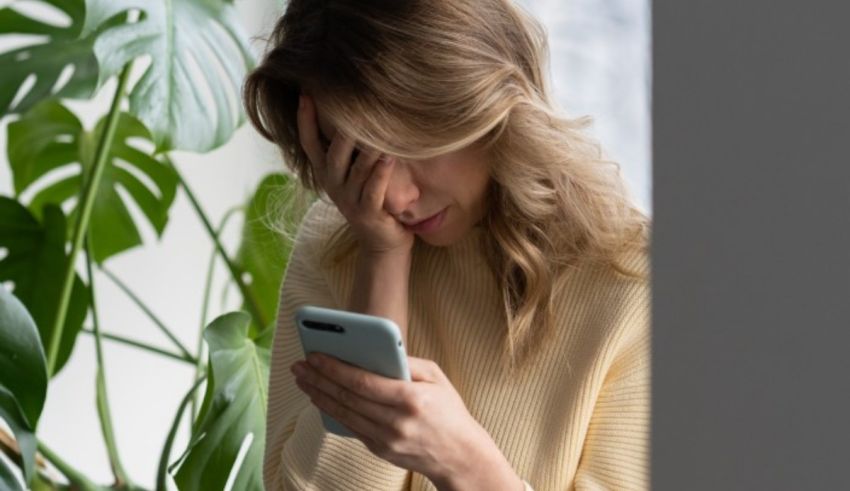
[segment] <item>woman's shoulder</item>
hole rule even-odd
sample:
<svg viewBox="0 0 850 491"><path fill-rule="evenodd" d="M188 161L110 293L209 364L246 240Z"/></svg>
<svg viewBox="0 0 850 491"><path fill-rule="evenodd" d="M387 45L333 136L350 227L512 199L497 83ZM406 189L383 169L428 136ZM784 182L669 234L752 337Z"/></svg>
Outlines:
<svg viewBox="0 0 850 491"><path fill-rule="evenodd" d="M609 311L614 308L630 311L636 308L645 308L649 304L651 292L650 278L651 266L650 248L643 246L630 246L619 251L608 257L606 261L585 263L575 271L573 275L566 277L565 289L560 293L564 295L582 295L589 304L598 306L602 311Z"/></svg>
<svg viewBox="0 0 850 491"><path fill-rule="evenodd" d="M580 296L571 300L567 305L583 304L581 311L585 313L589 322L605 320L598 333L605 333L609 336L628 340L646 334L650 328L649 320L651 309L651 256L649 247L635 246L620 250L610 258L608 263L596 265L579 273L564 294Z"/></svg>
<svg viewBox="0 0 850 491"><path fill-rule="evenodd" d="M299 225L296 240L298 242L308 243L312 246L316 246L327 243L330 238L346 221L334 204L322 199L316 199L310 206L304 215Z"/></svg>
<svg viewBox="0 0 850 491"><path fill-rule="evenodd" d="M322 199L317 199L311 204L301 220L295 238L294 253L306 254L314 258L319 258L331 241L334 235L346 222L344 218L334 204Z"/></svg>
<svg viewBox="0 0 850 491"><path fill-rule="evenodd" d="M651 258L650 247L647 243L633 245L623 249L613 256L614 268L616 272L627 277L648 281L651 269ZM622 270L626 271L625 275Z"/></svg>
<svg viewBox="0 0 850 491"><path fill-rule="evenodd" d="M644 244L631 246L620 251L615 255L606 275L608 284L620 299L623 303L633 304L637 303L646 305L649 301L651 290L651 255L649 247Z"/></svg>

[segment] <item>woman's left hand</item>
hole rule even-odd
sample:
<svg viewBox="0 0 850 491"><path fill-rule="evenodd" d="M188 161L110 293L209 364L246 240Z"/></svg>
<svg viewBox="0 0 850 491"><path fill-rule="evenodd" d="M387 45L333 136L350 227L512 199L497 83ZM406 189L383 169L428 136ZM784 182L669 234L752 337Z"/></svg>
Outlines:
<svg viewBox="0 0 850 491"><path fill-rule="evenodd" d="M293 365L296 382L318 408L352 431L375 455L393 464L419 473L434 481L455 481L460 474L472 471L474 461L480 467L482 458L491 458L498 449L486 431L469 413L463 401L439 366L430 360L408 356L408 361L412 382L384 377L343 362L335 358L314 353L308 357L308 362L317 361L315 365L299 362ZM302 367L300 375L295 367Z"/></svg>

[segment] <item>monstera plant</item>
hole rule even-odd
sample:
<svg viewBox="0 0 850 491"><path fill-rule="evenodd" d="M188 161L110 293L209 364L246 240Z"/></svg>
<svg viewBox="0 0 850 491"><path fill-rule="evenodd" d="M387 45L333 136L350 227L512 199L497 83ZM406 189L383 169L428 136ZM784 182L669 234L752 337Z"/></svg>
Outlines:
<svg viewBox="0 0 850 491"><path fill-rule="evenodd" d="M247 202L235 205L216 228L168 155L173 149L203 153L223 145L245 120L239 101L242 80L255 61L230 0L31 0L0 8L0 38L26 40L0 54L0 117L7 117L7 160L12 178L13 196L0 196L0 416L12 432L0 431L0 448L9 459L0 459L0 489L141 489L125 471L114 436L102 357L104 340L119 342L195 365L196 375L164 439L155 488L165 490L172 480L180 490L262 489L261 461L263 449L269 349L279 285L291 244L267 218L278 217L276 203L292 194L295 185L284 173L267 175ZM205 320L214 263L223 260L243 300L243 310L222 315L204 327L199 345L191 351L133 293L132 288L108 269L110 258L141 245L140 224L163 234L176 193L184 193L210 236L212 253L202 316ZM53 378L70 358L78 335L93 335L96 349L96 409L115 480L99 485L76 470L68 458L51 451L38 437L38 421ZM175 344L171 351L100 331L93 271L97 268L123 289ZM108 89L112 100L107 113L88 129L64 101L91 99ZM242 241L235 253L228 252L218 238L226 220L238 213L244 214ZM194 419L186 449L172 448L183 414L190 406ZM289 228L298 222L302 208L286 207ZM55 482L44 462L50 462L68 482ZM131 84L134 64L143 73ZM131 216L128 200L142 213Z"/></svg>

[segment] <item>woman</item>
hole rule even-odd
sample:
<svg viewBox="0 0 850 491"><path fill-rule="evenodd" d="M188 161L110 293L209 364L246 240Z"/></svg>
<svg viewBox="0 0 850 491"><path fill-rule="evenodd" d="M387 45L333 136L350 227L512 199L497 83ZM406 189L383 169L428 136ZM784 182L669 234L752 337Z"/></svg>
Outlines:
<svg viewBox="0 0 850 491"><path fill-rule="evenodd" d="M650 360L648 260L649 219L631 205L617 164L602 160L598 146L581 132L587 120L569 120L552 108L544 77L547 52L545 30L508 0L292 0L274 30L268 53L247 80L244 95L249 116L256 129L281 148L284 159L305 187L324 196L308 210L298 233L283 284L271 364L264 465L265 489L371 490L436 489L490 490L643 489L648 487ZM293 322L294 310L305 303L389 317L403 330L413 382L390 380L327 357L307 364ZM319 409L348 427L358 438L345 438L323 431Z"/></svg>

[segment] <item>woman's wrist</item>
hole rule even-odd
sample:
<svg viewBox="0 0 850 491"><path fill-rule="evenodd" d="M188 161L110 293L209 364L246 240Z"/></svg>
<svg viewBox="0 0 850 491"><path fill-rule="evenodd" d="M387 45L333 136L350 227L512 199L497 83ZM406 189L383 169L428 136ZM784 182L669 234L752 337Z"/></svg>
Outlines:
<svg viewBox="0 0 850 491"><path fill-rule="evenodd" d="M397 249L388 251L376 251L362 250L358 252L349 306L351 311L388 318L394 321L400 327L405 344L407 339L408 284L412 259L412 250Z"/></svg>
<svg viewBox="0 0 850 491"><path fill-rule="evenodd" d="M361 246L359 249L359 256L378 261L387 260L394 260L412 256L412 247L413 241L408 244L404 244L393 247Z"/></svg>
<svg viewBox="0 0 850 491"><path fill-rule="evenodd" d="M526 489L524 482L514 470L507 459L489 435L484 432L484 436L461 456L456 462L441 475L429 477L439 491L447 491L466 490L473 491L479 490L506 491L522 491Z"/></svg>

